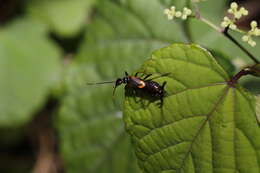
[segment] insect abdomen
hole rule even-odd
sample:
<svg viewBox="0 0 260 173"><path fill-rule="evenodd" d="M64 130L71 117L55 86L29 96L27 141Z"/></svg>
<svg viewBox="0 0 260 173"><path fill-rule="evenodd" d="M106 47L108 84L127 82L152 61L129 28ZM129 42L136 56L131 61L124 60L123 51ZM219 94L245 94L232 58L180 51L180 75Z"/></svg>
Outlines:
<svg viewBox="0 0 260 173"><path fill-rule="evenodd" d="M161 84L156 83L158 82L150 81L146 81L145 84L146 84L145 87L147 91L148 92L152 94L156 94L161 95L159 94L163 92L163 91L160 85Z"/></svg>

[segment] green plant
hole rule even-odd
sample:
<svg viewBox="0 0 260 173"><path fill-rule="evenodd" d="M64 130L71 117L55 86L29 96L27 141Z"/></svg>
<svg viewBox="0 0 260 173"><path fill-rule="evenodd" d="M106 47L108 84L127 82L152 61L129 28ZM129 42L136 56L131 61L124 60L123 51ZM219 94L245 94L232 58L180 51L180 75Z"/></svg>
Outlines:
<svg viewBox="0 0 260 173"><path fill-rule="evenodd" d="M238 11L237 3L232 3L228 12L234 14L234 19L224 18L222 25L224 29L219 28L201 15L197 4L192 3L195 7L196 12L194 16L189 8L184 7L183 12L177 11L175 6L164 11L170 21L175 17L186 20L188 16L195 17L211 27L221 33L229 39L243 51L255 62L255 65L247 67L231 77L218 64L209 52L195 45L188 45L176 44L160 49L152 54L151 58L145 62L139 71L144 71L148 74L169 72L172 74L159 81L167 81L166 91L167 93L164 100L164 106L161 108L157 106L156 102L137 100L131 95L126 96L124 111L124 120L126 124L126 128L131 135L134 145L139 165L143 171L148 173L167 172L224 172L229 169L232 172L259 172L259 156L260 136L259 123L256 117L254 96L246 91L238 84L238 80L243 76L249 74L259 76L259 61L228 32L229 28L234 30L238 30L234 22L243 15L249 14L242 6ZM252 28L242 39L247 42L253 47L257 44L252 40L251 35L259 36L259 30L255 21L250 23Z"/></svg>
<svg viewBox="0 0 260 173"><path fill-rule="evenodd" d="M188 20L176 20L168 21L162 11L174 4L178 10L192 6L190 0L181 1L177 0L78 0L74 1L64 0L28 0L18 4L17 13L6 19L0 30L0 58L2 83L0 91L1 112L0 117L0 146L9 153L0 156L2 163L0 167L1 172L36 172L44 166L45 172L54 167L56 172L63 168L66 172L116 173L155 172L205 172L259 172L259 157L260 133L255 111L255 98L253 94L259 93L259 79L249 75L241 77L249 73L259 77L258 55L260 49L248 47L247 42L259 46L259 39L252 36L258 33L257 27L254 23L251 33L247 32L244 44L240 43L241 35L227 27L226 30L216 27L213 23L220 24L226 7L226 1L206 1L197 5L193 14L186 8L183 13L176 15ZM123 77L124 71L132 72L139 71L156 74L172 72L170 75L155 80L160 83L167 80L165 101L161 110L154 102L131 95L124 98L124 88L120 87L112 99L112 85L87 86L86 82L99 82ZM21 157L9 151L25 150L25 154ZM240 60L249 67L239 67ZM249 88L250 92L246 91L244 87ZM130 135L125 132L125 126Z"/></svg>

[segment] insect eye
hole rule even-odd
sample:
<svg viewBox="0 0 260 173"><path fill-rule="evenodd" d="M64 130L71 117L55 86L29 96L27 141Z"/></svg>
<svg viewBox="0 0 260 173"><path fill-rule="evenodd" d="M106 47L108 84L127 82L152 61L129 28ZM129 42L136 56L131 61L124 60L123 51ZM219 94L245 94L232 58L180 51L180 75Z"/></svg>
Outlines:
<svg viewBox="0 0 260 173"><path fill-rule="evenodd" d="M121 85L123 81L121 80L123 79L117 79L116 82L116 86Z"/></svg>
<svg viewBox="0 0 260 173"><path fill-rule="evenodd" d="M128 78L126 77L123 78L123 83L127 83L128 82Z"/></svg>

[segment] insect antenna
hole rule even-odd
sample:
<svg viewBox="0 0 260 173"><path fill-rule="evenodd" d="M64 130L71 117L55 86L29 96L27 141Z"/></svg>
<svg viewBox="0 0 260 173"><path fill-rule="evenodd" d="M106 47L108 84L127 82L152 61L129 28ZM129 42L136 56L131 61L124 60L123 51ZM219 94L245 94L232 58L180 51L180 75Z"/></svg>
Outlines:
<svg viewBox="0 0 260 173"><path fill-rule="evenodd" d="M115 81L104 81L106 82L102 82L92 83L86 83L87 85L91 85L104 84L115 83Z"/></svg>

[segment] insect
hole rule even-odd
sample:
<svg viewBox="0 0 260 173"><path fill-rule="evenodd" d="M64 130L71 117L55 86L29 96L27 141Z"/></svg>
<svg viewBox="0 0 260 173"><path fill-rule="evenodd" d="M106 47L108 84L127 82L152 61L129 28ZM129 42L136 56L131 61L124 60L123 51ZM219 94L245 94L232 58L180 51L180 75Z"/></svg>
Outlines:
<svg viewBox="0 0 260 173"><path fill-rule="evenodd" d="M130 76L126 71L125 73L125 77L121 78L119 78L115 81L110 81L95 83L87 83L88 85L103 84L111 83L115 83L113 91L113 95L114 95L116 88L122 84L126 84L127 89L128 88L132 88L135 91L140 91L146 93L155 98L161 99L159 100L161 101L160 106L164 105L163 104L163 99L166 93L164 89L166 82L165 80L161 86L158 82L152 81L155 79L164 76L168 75L171 73L166 73L156 77L149 79L148 78L153 75L151 74L146 75L144 78L143 78L136 76L141 72L137 72L134 76Z"/></svg>

